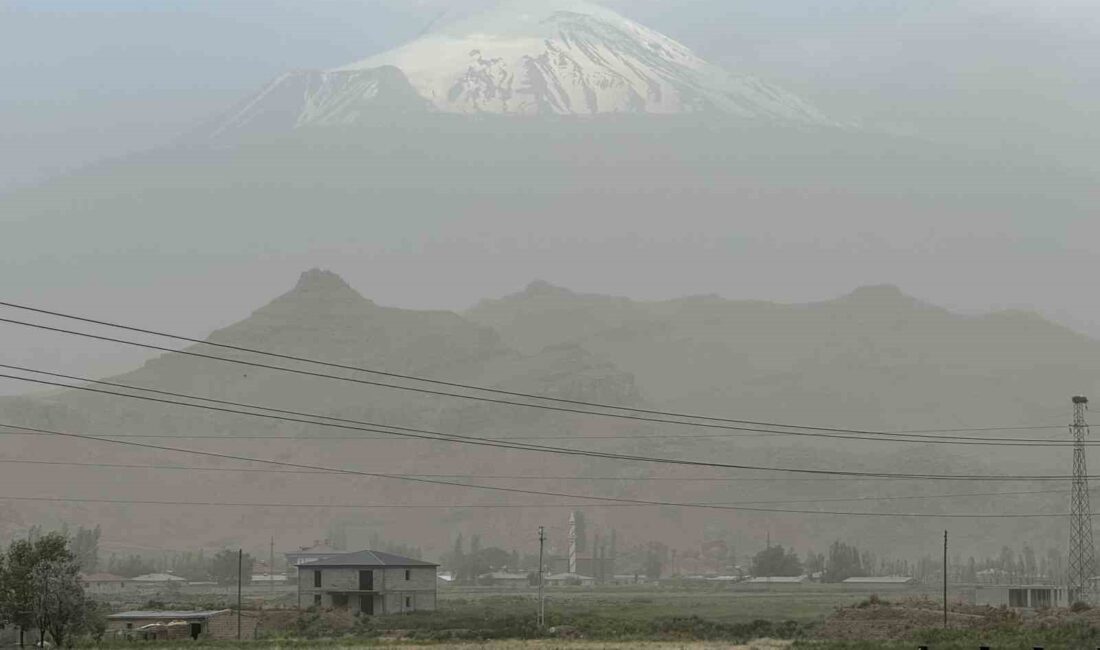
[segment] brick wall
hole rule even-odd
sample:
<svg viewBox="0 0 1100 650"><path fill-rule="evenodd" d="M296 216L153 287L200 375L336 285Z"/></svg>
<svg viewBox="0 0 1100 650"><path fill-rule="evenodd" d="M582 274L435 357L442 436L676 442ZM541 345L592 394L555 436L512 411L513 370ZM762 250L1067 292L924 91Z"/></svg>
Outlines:
<svg viewBox="0 0 1100 650"><path fill-rule="evenodd" d="M236 612L226 612L213 617L208 621L203 638L219 640L235 640L237 636L237 617ZM258 621L258 617L248 612L242 612L241 621L241 639L254 639Z"/></svg>

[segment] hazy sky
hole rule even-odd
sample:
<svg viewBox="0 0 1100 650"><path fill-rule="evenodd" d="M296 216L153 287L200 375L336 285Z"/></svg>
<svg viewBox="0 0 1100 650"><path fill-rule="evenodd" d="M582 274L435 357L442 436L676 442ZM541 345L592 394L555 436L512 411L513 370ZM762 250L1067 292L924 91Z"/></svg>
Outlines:
<svg viewBox="0 0 1100 650"><path fill-rule="evenodd" d="M1100 337L1100 310L1089 295L1100 251L1100 225L1039 214L1031 221L997 220L903 222L884 216L828 224L679 218L665 221L612 218L594 224L565 217L554 225L517 220L376 222L351 238L298 237L293 227L278 237L234 237L205 246L169 236L85 245L72 233L51 250L9 239L0 271L0 296L199 334L237 319L292 285L299 271L314 265L334 269L379 303L461 309L478 299L517 290L538 277L582 290L654 298L715 292L729 297L805 301L834 297L862 284L894 282L917 296L967 312L1007 306L1029 308ZM1079 168L1090 179L1097 171L1095 113L1100 104L1100 11L1089 2L1002 0L835 0L608 0L607 4L694 47L707 58L785 85L845 120ZM397 44L425 29L454 0L191 0L0 0L0 189L40 179L57 171L166 142L229 107L284 70L343 65ZM5 357L73 371L107 372L124 368L139 356L106 348L55 344L56 338L6 337ZM14 233L20 216L3 214L0 226Z"/></svg>
<svg viewBox="0 0 1100 650"><path fill-rule="evenodd" d="M845 0L823 3L806 0L605 0L607 4L690 45L709 59L758 74L791 88L844 119L935 137L960 138L998 145L1006 141L1088 163L1094 158L1080 136L1092 137L1092 115L1100 100L1100 9L1080 0L931 0L926 2ZM0 0L0 188L102 157L144 148L173 138L197 122L215 116L281 72L292 69L334 66L363 58L413 37L443 14L444 20L492 0L158 0Z"/></svg>

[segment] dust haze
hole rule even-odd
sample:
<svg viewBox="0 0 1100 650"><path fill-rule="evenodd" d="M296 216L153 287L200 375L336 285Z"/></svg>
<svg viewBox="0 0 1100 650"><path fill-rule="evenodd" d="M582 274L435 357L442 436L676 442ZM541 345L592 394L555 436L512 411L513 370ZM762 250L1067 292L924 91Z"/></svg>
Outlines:
<svg viewBox="0 0 1100 650"><path fill-rule="evenodd" d="M335 539L349 551L381 545L440 561L460 537L528 557L540 524L549 528L552 553L566 554L568 513L582 510L590 536L618 540L622 573L644 573L656 544L666 551L665 575L706 572L700 549L719 540L731 554L721 573L749 574L754 555L779 543L811 562L835 542L857 545L892 573L919 574L949 522L959 563L1020 546L1055 561L1066 545L1063 519L1034 520L1067 512L1071 395L1100 395L1100 311L1094 295L1099 246L1095 113L1100 10L1075 2L780 3L685 0L273 3L262 13L248 2L14 1L0 5L0 301L59 313L0 307L0 348L0 425L0 540L43 529L101 526L100 558L242 547L258 556ZM121 330L65 314L152 330Z"/></svg>

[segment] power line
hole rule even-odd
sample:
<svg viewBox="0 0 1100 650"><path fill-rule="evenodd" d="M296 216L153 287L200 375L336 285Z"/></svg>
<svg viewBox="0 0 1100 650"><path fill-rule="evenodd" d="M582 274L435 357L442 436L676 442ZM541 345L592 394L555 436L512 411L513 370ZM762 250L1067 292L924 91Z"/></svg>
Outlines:
<svg viewBox="0 0 1100 650"><path fill-rule="evenodd" d="M653 463L757 471L784 472L828 476L876 477L901 479L994 481L1011 480L1019 481L1032 480L1067 480L1066 475L955 475L913 474L882 472L865 472L803 468L789 468L731 464L702 461L680 460L576 450L562 448L559 453L571 453L575 455ZM257 462L304 469L318 469L344 473L437 483L451 485L447 482L399 476L391 474L370 473L297 464L281 461L261 460L221 453L175 448L97 436L67 433L0 422L0 426L18 430L159 450L175 451L226 459ZM496 486L468 486L513 492L518 489ZM584 498L577 495L553 494L557 496L569 496ZM454 483L460 487L464 484Z"/></svg>
<svg viewBox="0 0 1100 650"><path fill-rule="evenodd" d="M59 502L137 505L212 507L294 508L327 509L510 509L563 508L667 507L666 503L585 503L467 504L355 504L313 503L192 501L141 499L117 499L86 497L37 497L0 495L0 501ZM812 503L817 501L765 501L749 502L683 504L683 507L731 506L741 503ZM813 511L813 514L855 514L897 517L922 516L935 517L940 516L932 513L829 513ZM1065 513L1046 514L1042 513L1021 513L1013 515L989 515L989 517L1009 517L1013 518L1066 516ZM997 492L986 495L948 495L924 497L898 497L877 499L886 500L980 496L996 496ZM1057 491L1033 491L1029 492L1001 493L1005 495L1051 493ZM852 501L852 499L826 499L825 501ZM965 515L941 515L950 518ZM770 512L799 512L783 510Z"/></svg>
<svg viewBox="0 0 1100 650"><path fill-rule="evenodd" d="M0 374L0 376L41 384L59 386L96 393L221 412L237 414L273 420L294 422L319 426L357 430L406 437L422 438L426 440L460 443L517 450L535 451L554 454L663 464L730 469L777 471L844 476L885 476L911 478L926 478L930 480L956 480L964 477L955 476L920 474L898 474L883 472L851 472L836 470L813 470L798 468L786 469L712 462L674 459L539 445L521 444L450 434L445 438L433 432L428 435L403 431L389 431L353 426L336 422L319 422L263 413L255 413L222 407L194 404L144 396L119 393L81 386L70 386L60 383ZM12 429L35 432L39 429L1 424ZM988 480L983 476L974 476L969 480Z"/></svg>
<svg viewBox="0 0 1100 650"><path fill-rule="evenodd" d="M61 437L86 440L163 451L301 469L317 470L356 476L365 476L451 487L460 487L490 491L577 499L610 503L740 511L750 512L839 516L909 518L949 518L1014 519L1064 517L1064 513L898 513L853 512L837 511L780 509L712 504L649 500L587 495L476 484L436 479L402 476L265 459L247 457L103 438L88 435L37 429L41 432ZM12 427L33 430L25 427Z"/></svg>
<svg viewBox="0 0 1100 650"><path fill-rule="evenodd" d="M705 505L740 505L789 504L839 502L918 500L1037 495L1054 494L1063 495L1065 490L1024 490L1020 491L1005 491L943 494L883 496L877 495L850 497L826 497L799 499L750 500L714 502ZM64 466L119 469L197 471L222 472L238 474L244 472L303 475L340 476L339 472L309 470L272 469L136 464L0 459L1 464ZM455 478L489 480L495 479L528 480L541 478L536 477L477 475L408 474L391 474L396 477L437 478ZM510 504L505 506L496 505L492 507L541 507L545 504L530 504L526 506ZM382 506L376 505L346 506L347 507L403 507L399 505ZM634 482L644 479L617 479ZM455 507L491 507L485 506L450 506Z"/></svg>
<svg viewBox="0 0 1100 650"><path fill-rule="evenodd" d="M648 456L554 447L526 443L522 444L461 436L450 434L448 438L439 438L440 434L432 432L427 434L356 427L337 422L321 422L220 407L186 403L161 398L117 393L84 386L73 386L37 379L0 374L0 377L18 378L22 381L48 385L67 387L94 393L152 401L156 403L202 409L280 421L290 421L321 427L326 427L392 434L399 437L421 438L426 440L472 444L488 447L565 455L584 456L592 458L702 467L715 467L727 470L754 470L844 476L886 476L912 478L927 478L931 480L956 480L961 476L952 476L925 474L897 474L886 472L850 472L833 470L782 469L775 467L658 458L660 456ZM37 429L0 424L16 430L42 432ZM986 480L987 476L974 476L969 480Z"/></svg>
<svg viewBox="0 0 1100 650"><path fill-rule="evenodd" d="M834 433L889 437L912 437L938 439L943 438L924 434L940 432L969 431L965 429L903 431L893 432L797 425L676 413L555 398L427 379L331 363L299 357L218 344L101 321L43 311L52 315L202 344L232 349L319 365L328 366L419 381L493 392L570 404L664 416L668 418L690 418L707 422L697 422L615 413L595 412L576 408L519 402L422 388L342 376L219 356L184 350L12 319L0 318L0 322L69 335L234 364L390 389L497 404L569 413L657 423L741 431L763 431L759 429L712 423L721 422L742 425L798 429L802 431L766 431L781 435L820 435ZM0 306L23 308L23 306L0 302ZM1001 428L983 427L974 431L993 431ZM954 435L953 439L986 440L983 438L967 438ZM1021 427L1036 430L1062 427Z"/></svg>
<svg viewBox="0 0 1100 650"><path fill-rule="evenodd" d="M297 416L322 419L371 427L379 427L412 433L467 440L516 441L524 438L540 439L536 436L526 436L502 438L485 438L433 431L330 416L199 396L65 374L8 364L0 364L0 368L4 368L92 384L108 386L211 403ZM697 425L706 427L815 438L831 438L872 441L876 442L946 444L976 446L1057 447L1072 444L1065 441L1050 441L1042 439L999 439L953 436L930 436L907 434L905 438L885 438L815 432L797 432L727 427L715 425ZM4 378L71 389L159 402L167 401L140 396L124 394L4 374L0 374L0 378ZM369 429L368 432L399 435L391 432ZM200 405L186 404L186 406L205 408ZM668 438L690 437L682 435ZM179 405L177 401L166 402Z"/></svg>
<svg viewBox="0 0 1100 650"><path fill-rule="evenodd" d="M776 477L700 477L696 476L674 477L595 476L581 475L524 475L403 473L398 476L438 478L471 478L487 480L561 481L644 482L761 482L770 483L780 481L785 483L796 482L841 482L850 483L882 480L888 477L867 477L857 478L835 477L811 478ZM334 472L298 470L254 468L226 468L203 466L161 465L142 463L101 463L0 458L0 464L23 464L38 465L143 469L205 471L322 475L332 475ZM174 436L128 436L112 434L98 436L111 439L132 437L141 438L170 438ZM45 436L50 434L29 432L25 435Z"/></svg>

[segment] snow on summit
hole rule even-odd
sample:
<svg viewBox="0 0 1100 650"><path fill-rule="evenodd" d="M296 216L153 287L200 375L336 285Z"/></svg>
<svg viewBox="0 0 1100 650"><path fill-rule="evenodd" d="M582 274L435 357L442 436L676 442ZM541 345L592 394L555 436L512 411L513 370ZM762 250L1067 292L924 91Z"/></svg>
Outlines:
<svg viewBox="0 0 1100 650"><path fill-rule="evenodd" d="M288 127L330 124L352 124L366 120L379 110L428 111L465 114L489 113L509 115L592 115L614 113L666 114L716 112L747 118L791 122L827 124L831 121L799 97L750 76L735 74L702 60L683 44L634 22L610 10L581 0L506 0L494 8L440 28L396 49L327 71L311 71L284 75L230 118L235 126L251 122L278 123Z"/></svg>

